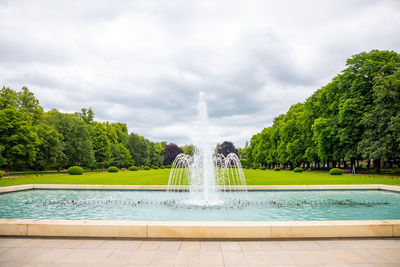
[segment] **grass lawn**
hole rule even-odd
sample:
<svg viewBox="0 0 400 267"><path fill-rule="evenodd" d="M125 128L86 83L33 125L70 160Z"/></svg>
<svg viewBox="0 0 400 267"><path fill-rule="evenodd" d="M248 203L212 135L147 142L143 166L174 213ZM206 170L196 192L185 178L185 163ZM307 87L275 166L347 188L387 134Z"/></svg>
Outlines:
<svg viewBox="0 0 400 267"><path fill-rule="evenodd" d="M18 176L12 177L3 177L0 181L0 186L6 186L24 184L90 184L131 185L163 185L168 183L169 169L160 169L156 170L122 171L115 173L106 173L108 172L98 173L94 172L76 176L72 176L67 174L45 174L37 176L33 175ZM297 173L290 171L281 171L263 170L243 169L248 185L284 185L319 184L379 184L400 185L400 176L371 175L363 174L351 175L331 176L326 172L315 171L311 172Z"/></svg>

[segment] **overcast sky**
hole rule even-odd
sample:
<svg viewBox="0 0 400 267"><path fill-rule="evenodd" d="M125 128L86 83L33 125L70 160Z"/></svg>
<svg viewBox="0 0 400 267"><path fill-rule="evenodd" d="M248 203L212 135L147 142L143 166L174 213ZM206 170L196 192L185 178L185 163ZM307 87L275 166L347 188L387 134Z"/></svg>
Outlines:
<svg viewBox="0 0 400 267"><path fill-rule="evenodd" d="M229 140L241 147L254 134L271 125L274 117L287 111L292 104L303 101L315 91L327 83L345 67L345 60L354 54L375 49L400 51L400 1L369 0L299 1L216 1L187 1L101 1L38 1L0 0L0 83L17 90L26 85L35 94L46 111L54 107L65 112L73 112L92 106L97 120L126 122L130 132L136 132L153 141L165 141L181 144L190 143L190 133L196 114L198 91L205 91L214 143Z"/></svg>

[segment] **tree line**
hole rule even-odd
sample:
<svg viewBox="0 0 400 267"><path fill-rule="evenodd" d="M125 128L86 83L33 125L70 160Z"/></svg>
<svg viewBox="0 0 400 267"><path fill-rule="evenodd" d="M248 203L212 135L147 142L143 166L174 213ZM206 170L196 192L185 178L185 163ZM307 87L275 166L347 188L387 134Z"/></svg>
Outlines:
<svg viewBox="0 0 400 267"><path fill-rule="evenodd" d="M248 165L260 165L272 168L278 164L291 168L302 165L306 167L314 166L319 167L333 167L340 166L347 168L362 160L366 162L369 167L381 168L381 161L385 160L392 167L400 162L400 55L393 51L384 51L374 50L354 55L347 60L345 69L339 74L333 78L331 82L319 89L303 102L292 105L287 112L274 118L272 126L265 128L251 138L250 144L239 152L246 160Z"/></svg>
<svg viewBox="0 0 400 267"><path fill-rule="evenodd" d="M9 88L3 87L0 91L0 168L7 170L23 170L32 169L37 170L60 169L75 165L91 168L103 168L108 166L127 167L132 165L141 166L158 166L170 164L175 157L175 153L183 151L174 144L168 144L164 142L153 142L135 133L129 133L126 124L120 122L112 123L95 121L93 109L83 109L73 114L61 112L55 109L45 112L34 95L28 88L24 87L18 92Z"/></svg>

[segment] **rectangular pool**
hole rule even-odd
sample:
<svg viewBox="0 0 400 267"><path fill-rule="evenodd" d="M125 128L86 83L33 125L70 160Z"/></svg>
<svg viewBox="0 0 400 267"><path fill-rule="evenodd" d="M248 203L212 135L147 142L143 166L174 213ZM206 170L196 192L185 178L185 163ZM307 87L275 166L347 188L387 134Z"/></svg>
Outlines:
<svg viewBox="0 0 400 267"><path fill-rule="evenodd" d="M391 220L400 219L400 193L382 190L309 190L267 191L250 191L246 193L235 193L220 195L225 204L204 206L188 204L185 200L189 198L189 192L181 192L169 193L162 191L120 190L54 190L48 189L42 190L34 189L0 194L0 219L102 220L169 221L322 221L345 220Z"/></svg>

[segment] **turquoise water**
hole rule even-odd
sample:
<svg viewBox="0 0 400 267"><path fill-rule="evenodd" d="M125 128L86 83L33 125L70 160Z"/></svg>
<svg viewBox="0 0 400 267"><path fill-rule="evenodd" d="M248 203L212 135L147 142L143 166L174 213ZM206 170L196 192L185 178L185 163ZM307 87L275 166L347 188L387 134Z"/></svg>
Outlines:
<svg viewBox="0 0 400 267"><path fill-rule="evenodd" d="M190 221L257 221L330 220L367 220L400 219L400 193L377 190L332 190L310 191L258 191L248 192L246 196L241 193L232 193L223 197L226 201L224 205L208 206L198 206L186 204L181 201L188 198L189 192L170 193L157 191L93 190L29 190L16 192L0 194L0 218L41 219L92 220L119 220Z"/></svg>

